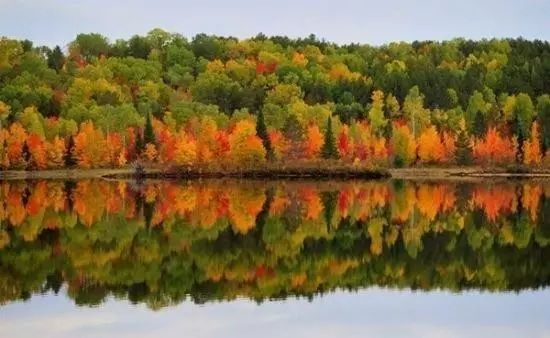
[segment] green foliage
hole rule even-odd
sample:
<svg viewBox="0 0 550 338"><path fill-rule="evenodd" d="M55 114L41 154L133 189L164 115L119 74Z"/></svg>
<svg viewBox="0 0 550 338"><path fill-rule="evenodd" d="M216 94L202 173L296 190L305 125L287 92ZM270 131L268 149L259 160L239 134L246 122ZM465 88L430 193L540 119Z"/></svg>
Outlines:
<svg viewBox="0 0 550 338"><path fill-rule="evenodd" d="M88 34L78 34L74 42L72 47L77 48L79 52L85 59L90 60L94 57L98 57L101 55L107 55L109 48L109 43L106 37L96 33L92 33Z"/></svg>
<svg viewBox="0 0 550 338"><path fill-rule="evenodd" d="M65 57L61 50L60 46L56 46L52 51L48 52L47 61L48 67L49 67L57 71L61 70L65 62Z"/></svg>
<svg viewBox="0 0 550 338"><path fill-rule="evenodd" d="M267 127L264 120L264 116L262 111L260 111L257 116L256 125L256 130L257 134L262 140L263 145L265 150L266 150L266 154L267 160L273 160L274 158L274 153L272 148L270 139L268 134Z"/></svg>
<svg viewBox="0 0 550 338"><path fill-rule="evenodd" d="M322 157L326 159L338 159L338 152L336 147L336 143L332 127L332 118L328 116L324 137L324 142L321 151Z"/></svg>
<svg viewBox="0 0 550 338"><path fill-rule="evenodd" d="M461 130L458 136L456 144L456 158L457 164L462 165L470 165L473 159L472 148L470 143L470 139L467 134L465 130Z"/></svg>
<svg viewBox="0 0 550 338"><path fill-rule="evenodd" d="M151 119L150 114L147 114L146 117L143 135L143 140L144 144L155 144L155 137L154 133Z"/></svg>
<svg viewBox="0 0 550 338"><path fill-rule="evenodd" d="M395 125L407 125L417 139L427 127L435 126L438 132L455 137L462 131L479 139L492 127L506 139L517 138L520 161L524 142L529 140L533 120L539 122L543 155L550 147L550 118L548 92L550 85L550 69L548 62L550 43L520 39L417 41L410 43L394 43L377 47L357 44L342 46L319 40L314 36L301 39L260 35L246 40L199 34L190 41L178 34L155 28L145 35L111 41L98 33L80 34L69 44L66 55L58 45L54 49L34 45L31 41L0 38L0 118L6 126L18 121L29 131L52 142L56 135L65 138L76 133L78 125L89 120L104 133L123 132L129 127L143 128L146 118L168 122L170 134L176 134L184 127L189 134L195 134L189 128L205 117L213 119L217 128L232 128L239 118L251 119L282 132L284 137L271 146L263 130L259 132L265 148L277 146L277 151L291 153L290 158L300 158L306 148L304 132L312 123L324 132L328 116L334 117L351 128L356 123L368 122L373 137L386 139L376 144L380 156L390 156L395 152L390 145ZM354 135L349 159L354 160L358 152L363 163L368 163L375 141L366 135ZM406 165L414 162L413 148L398 142L404 152L394 157L397 164ZM310 149L317 157L319 144ZM216 140L223 143L223 134Z"/></svg>
<svg viewBox="0 0 550 338"><path fill-rule="evenodd" d="M537 101L538 120L541 130L541 136L542 148L546 153L546 150L550 149L550 95L546 94L539 97Z"/></svg>

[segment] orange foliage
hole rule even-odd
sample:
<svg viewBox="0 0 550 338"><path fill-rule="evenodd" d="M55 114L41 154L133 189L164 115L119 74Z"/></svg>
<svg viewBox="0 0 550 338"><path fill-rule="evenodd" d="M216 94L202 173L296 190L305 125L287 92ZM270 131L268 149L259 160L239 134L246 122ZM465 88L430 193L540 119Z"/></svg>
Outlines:
<svg viewBox="0 0 550 338"><path fill-rule="evenodd" d="M490 127L484 139L477 139L474 141L473 150L474 157L477 162L483 164L501 164L510 163L514 161L516 155L517 143L515 139L508 139L504 137L493 127Z"/></svg>
<svg viewBox="0 0 550 338"><path fill-rule="evenodd" d="M27 143L30 155L31 155L31 164L33 168L40 169L45 169L47 164L46 153L45 145L43 139L39 136L35 134L30 134L27 138Z"/></svg>
<svg viewBox="0 0 550 338"><path fill-rule="evenodd" d="M27 138L27 134L25 130L21 124L15 121L10 127L9 131L9 135L7 138L7 153L9 162L13 168L21 167L25 165L24 160L22 157L22 151L24 143Z"/></svg>
<svg viewBox="0 0 550 338"><path fill-rule="evenodd" d="M540 144L540 133L538 123L534 122L531 128L531 134L530 139L525 141L523 146L524 158L523 157L524 164L528 165L539 166L542 162L542 154Z"/></svg>
<svg viewBox="0 0 550 338"><path fill-rule="evenodd" d="M352 140L350 138L349 133L349 129L347 125L344 125L341 130L337 138L337 147L340 157L346 159L344 158L349 158L353 156L354 145Z"/></svg>
<svg viewBox="0 0 550 338"><path fill-rule="evenodd" d="M317 157L319 153L324 142L324 137L320 130L318 126L314 124L312 124L307 127L306 136L304 150L304 156L307 158L312 158Z"/></svg>
<svg viewBox="0 0 550 338"><path fill-rule="evenodd" d="M270 129L268 133L268 137L269 137L274 154L276 159L282 159L287 153L290 146L290 142L286 138L280 130Z"/></svg>
<svg viewBox="0 0 550 338"><path fill-rule="evenodd" d="M475 187L472 197L474 205L482 208L490 221L495 221L499 214L515 211L517 202L514 187L506 185L492 186L479 185Z"/></svg>
<svg viewBox="0 0 550 338"><path fill-rule="evenodd" d="M74 137L75 147L75 156L80 167L89 168L105 166L108 162L109 158L107 143L101 130L95 128L92 122L85 122L81 124L79 133Z"/></svg>
<svg viewBox="0 0 550 338"><path fill-rule="evenodd" d="M425 129L421 134L418 140L418 155L421 161L425 163L439 163L443 160L445 151L442 141L434 125L429 127Z"/></svg>
<svg viewBox="0 0 550 338"><path fill-rule="evenodd" d="M61 168L64 164L65 145L65 141L57 136L50 142L46 142L46 150L47 166L53 168Z"/></svg>

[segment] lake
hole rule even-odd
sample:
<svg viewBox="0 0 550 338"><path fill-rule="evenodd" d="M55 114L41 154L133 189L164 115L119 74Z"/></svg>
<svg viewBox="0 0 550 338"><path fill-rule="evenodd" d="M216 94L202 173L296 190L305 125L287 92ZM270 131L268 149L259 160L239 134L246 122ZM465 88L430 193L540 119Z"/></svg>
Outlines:
<svg viewBox="0 0 550 338"><path fill-rule="evenodd" d="M550 181L523 180L443 181L424 180L334 181L279 180L232 180L149 181L85 180L71 181L5 181L0 184L0 337L282 337L521 337L549 337L550 279Z"/></svg>

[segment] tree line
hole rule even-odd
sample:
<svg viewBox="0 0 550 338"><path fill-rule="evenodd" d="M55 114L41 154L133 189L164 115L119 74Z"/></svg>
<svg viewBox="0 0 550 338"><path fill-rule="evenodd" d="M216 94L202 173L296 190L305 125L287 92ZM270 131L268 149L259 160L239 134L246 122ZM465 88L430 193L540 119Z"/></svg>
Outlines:
<svg viewBox="0 0 550 338"><path fill-rule="evenodd" d="M255 167L270 162L326 160L358 165L391 166L474 164L501 166L516 164L535 166L549 165L550 129L550 44L545 41L516 39L420 41L373 46L356 44L338 45L320 40L313 35L300 39L259 35L245 40L200 34L191 39L156 28L145 35L111 41L98 33L80 34L64 48L36 46L29 40L0 39L0 153L2 168L39 169L61 167L120 167L137 160L153 165L196 166L219 168Z"/></svg>

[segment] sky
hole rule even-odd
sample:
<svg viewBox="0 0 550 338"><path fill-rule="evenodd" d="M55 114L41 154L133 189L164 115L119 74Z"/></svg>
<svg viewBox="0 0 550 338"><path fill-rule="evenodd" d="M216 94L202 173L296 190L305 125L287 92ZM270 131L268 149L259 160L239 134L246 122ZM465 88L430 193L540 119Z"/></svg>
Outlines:
<svg viewBox="0 0 550 338"><path fill-rule="evenodd" d="M458 294L440 291L426 292L399 291L388 289L371 288L356 293L340 291L316 297L310 303L305 299L265 302L260 305L245 299L199 305L187 302L152 312L143 305L131 305L127 301L111 299L97 307L78 307L64 295L66 289L57 296L50 294L33 296L30 301L13 303L0 307L0 331L2 336L13 338L27 338L36 337L47 338L130 337L135 338L158 337L192 337L265 338L288 337L315 338L341 337L352 338L377 338L382 337L405 338L481 338L488 337L511 338L519 337L550 338L550 323L548 319L548 307L550 303L550 289L514 293L495 293L471 291Z"/></svg>
<svg viewBox="0 0 550 338"><path fill-rule="evenodd" d="M78 33L96 32L105 35L112 41L118 38L128 38L135 34L144 34L156 27L191 37L198 33L205 33L242 38L252 37L261 32L267 35L286 35L292 37L304 37L312 33L331 42L342 43L358 42L379 45L395 41L444 40L460 37L475 39L498 37L523 37L527 39L550 40L550 0L336 0L279 0L275 1L259 0L99 0L0 0L0 36L31 40L40 45L64 46L74 39Z"/></svg>

